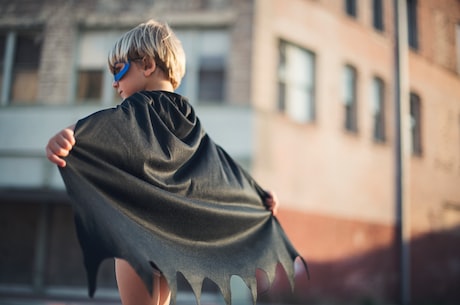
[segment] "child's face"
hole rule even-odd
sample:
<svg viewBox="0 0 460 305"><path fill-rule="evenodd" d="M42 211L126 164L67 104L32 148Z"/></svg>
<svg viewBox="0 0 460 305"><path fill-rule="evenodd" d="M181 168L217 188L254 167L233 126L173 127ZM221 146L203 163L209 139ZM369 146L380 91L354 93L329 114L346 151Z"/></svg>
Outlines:
<svg viewBox="0 0 460 305"><path fill-rule="evenodd" d="M144 74L145 70L142 69L142 63L138 60L130 60L132 61L116 63L112 68L114 75L113 87L116 89L118 94L124 99L139 91L146 90L147 83Z"/></svg>

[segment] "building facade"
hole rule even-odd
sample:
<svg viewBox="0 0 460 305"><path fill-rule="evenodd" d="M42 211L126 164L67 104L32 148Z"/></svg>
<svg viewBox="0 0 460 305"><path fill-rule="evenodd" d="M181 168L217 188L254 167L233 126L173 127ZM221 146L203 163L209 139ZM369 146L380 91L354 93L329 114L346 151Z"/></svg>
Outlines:
<svg viewBox="0 0 460 305"><path fill-rule="evenodd" d="M457 287L460 280L460 2L456 0L407 0L407 57L400 74L396 74L396 38L394 1L374 0L150 0L123 1L115 0L15 0L0 2L0 303L22 301L44 303L64 300L85 301L87 297L85 276L73 226L72 212L57 169L46 160L44 148L50 136L84 116L102 108L112 107L120 102L111 87L112 76L106 68L107 50L121 33L150 18L166 20L182 40L187 56L187 74L178 92L189 97L209 134L244 166L250 169L261 185L276 192L281 201L280 222L309 265L310 281L300 272L294 294L288 292L281 274L271 291L261 295L261 301L283 303L401 303L402 294L414 304L436 303L457 304L460 297ZM95 303L118 302L112 262L106 261L100 271ZM403 166L398 167L397 75L406 80L402 88L404 146ZM403 188L397 183L400 169L404 169ZM209 303L220 303L211 293ZM188 303L186 293L178 298Z"/></svg>
<svg viewBox="0 0 460 305"><path fill-rule="evenodd" d="M460 114L460 1L404 1L407 13L403 18L407 28L406 52L396 53L397 32L395 26L395 1L334 1L328 0L306 1L274 1L257 1L255 21L253 76L253 103L256 110L256 149L254 159L254 174L262 184L277 191L283 206L280 220L310 264L310 279L305 290L297 293L308 299L328 299L353 302L370 301L392 303L410 302L414 304L441 303L456 304L460 298L457 286L460 281ZM403 93L401 121L396 116L398 89ZM404 149L401 157L397 153L400 133ZM397 74L396 65L396 58L401 58L401 72ZM397 84L398 75L404 82L402 87ZM397 125L402 124L399 134Z"/></svg>

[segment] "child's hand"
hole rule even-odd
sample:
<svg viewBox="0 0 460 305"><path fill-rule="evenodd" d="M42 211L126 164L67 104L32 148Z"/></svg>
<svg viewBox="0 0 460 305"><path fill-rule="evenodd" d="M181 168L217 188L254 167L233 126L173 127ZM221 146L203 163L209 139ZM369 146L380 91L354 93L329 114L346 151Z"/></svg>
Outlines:
<svg viewBox="0 0 460 305"><path fill-rule="evenodd" d="M269 196L265 199L265 204L270 211L272 212L273 216L276 216L278 211L279 203L278 199L275 193L270 191L267 192Z"/></svg>
<svg viewBox="0 0 460 305"><path fill-rule="evenodd" d="M75 124L62 130L50 139L46 147L46 151L47 157L51 162L61 167L65 167L67 162L61 157L66 157L75 144L75 139L74 134Z"/></svg>

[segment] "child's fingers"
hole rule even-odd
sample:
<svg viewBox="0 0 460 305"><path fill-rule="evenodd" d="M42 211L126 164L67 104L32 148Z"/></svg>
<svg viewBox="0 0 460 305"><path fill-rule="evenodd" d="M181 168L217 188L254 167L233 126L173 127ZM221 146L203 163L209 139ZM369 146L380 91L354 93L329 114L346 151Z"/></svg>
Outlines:
<svg viewBox="0 0 460 305"><path fill-rule="evenodd" d="M49 140L47 147L52 153L62 157L64 157L68 155L70 150L72 149L75 144L75 139L73 133L73 131L69 129L64 129Z"/></svg>
<svg viewBox="0 0 460 305"><path fill-rule="evenodd" d="M268 196L265 200L265 203L269 211L270 210L275 217L278 211L278 206L279 204L278 199L275 193L268 191L269 197Z"/></svg>
<svg viewBox="0 0 460 305"><path fill-rule="evenodd" d="M70 150L72 149L72 145L65 139L59 136L56 136L58 137L52 139L48 144L47 148L50 152L52 154L62 157L64 157L68 155Z"/></svg>
<svg viewBox="0 0 460 305"><path fill-rule="evenodd" d="M64 157L68 156L70 151L75 143L74 135L72 130L68 129L64 129L49 140L48 144L46 148L46 154L48 159L53 163L61 167L66 167L66 162L60 157Z"/></svg>
<svg viewBox="0 0 460 305"><path fill-rule="evenodd" d="M67 151L67 155L69 150L71 150L75 143L75 139L74 138L73 133L71 130L65 129L55 136L55 139L54 144L60 148Z"/></svg>
<svg viewBox="0 0 460 305"><path fill-rule="evenodd" d="M75 139L74 132L75 124L62 130L50 139L46 147L46 154L48 159L53 163L61 167L65 167L67 162L61 157L66 157L72 149L76 142Z"/></svg>
<svg viewBox="0 0 460 305"><path fill-rule="evenodd" d="M47 156L48 160L57 165L61 167L65 167L66 165L66 164L65 160L62 159L51 151L48 147L46 151L47 152Z"/></svg>
<svg viewBox="0 0 460 305"><path fill-rule="evenodd" d="M62 130L60 134L64 140L65 139L71 146L71 147L75 145L75 140L74 131L72 129L68 128Z"/></svg>

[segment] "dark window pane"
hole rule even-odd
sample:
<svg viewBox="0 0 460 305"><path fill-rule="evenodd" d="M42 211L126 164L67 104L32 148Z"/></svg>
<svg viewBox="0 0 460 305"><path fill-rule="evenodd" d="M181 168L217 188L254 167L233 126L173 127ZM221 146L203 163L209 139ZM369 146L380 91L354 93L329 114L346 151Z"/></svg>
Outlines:
<svg viewBox="0 0 460 305"><path fill-rule="evenodd" d="M278 109L280 112L284 112L286 109L286 85L285 83L280 81L278 87Z"/></svg>
<svg viewBox="0 0 460 305"><path fill-rule="evenodd" d="M198 97L201 102L224 102L225 78L225 67L224 58L216 56L214 57L209 56L201 59L200 62L199 78Z"/></svg>
<svg viewBox="0 0 460 305"><path fill-rule="evenodd" d="M201 69L199 73L199 97L200 101L223 102L224 98L224 70L209 70Z"/></svg>
<svg viewBox="0 0 460 305"><path fill-rule="evenodd" d="M345 119L344 126L347 131L357 132L358 127L357 126L357 73L355 68L351 66L347 65L345 68L345 77L344 81L345 93L344 99L345 107Z"/></svg>
<svg viewBox="0 0 460 305"><path fill-rule="evenodd" d="M40 60L42 43L41 36L36 33L26 33L17 35L15 53L14 65L13 69L12 82L11 98L14 104L23 103L29 103L35 101L37 97L38 87L38 69Z"/></svg>
<svg viewBox="0 0 460 305"><path fill-rule="evenodd" d="M278 76L278 110L283 113L286 109L286 67L287 63L286 54L286 43L282 41L280 41L279 46L279 53Z"/></svg>
<svg viewBox="0 0 460 305"><path fill-rule="evenodd" d="M99 70L81 70L78 74L78 81L77 98L79 101L96 100L100 100L102 96L102 88L103 72Z"/></svg>
<svg viewBox="0 0 460 305"><path fill-rule="evenodd" d="M30 69L37 69L39 65L40 58L41 52L41 37L35 33L29 34L21 34L17 36L15 58L15 67L21 69L25 68Z"/></svg>
<svg viewBox="0 0 460 305"><path fill-rule="evenodd" d="M345 116L346 114L345 121L345 126L346 130L353 131L353 132L357 131L357 127L355 117L355 107L352 106L354 105L347 105L345 109Z"/></svg>
<svg viewBox="0 0 460 305"><path fill-rule="evenodd" d="M382 142L385 141L385 116L384 93L384 84L382 80L378 78L374 78L373 83L374 112L374 140Z"/></svg>
<svg viewBox="0 0 460 305"><path fill-rule="evenodd" d="M345 0L345 10L348 15L353 17L357 17L357 5L356 0Z"/></svg>
<svg viewBox="0 0 460 305"><path fill-rule="evenodd" d="M411 93L410 96L410 104L411 126L412 150L413 155L422 155L422 146L421 123L421 104L419 96L415 94Z"/></svg>
<svg viewBox="0 0 460 305"><path fill-rule="evenodd" d="M408 42L411 47L415 49L418 49L418 41L417 8L417 0L407 0L407 12L408 32L408 36L409 42Z"/></svg>
<svg viewBox="0 0 460 305"><path fill-rule="evenodd" d="M375 29L382 31L384 30L384 20L383 15L384 17L383 5L383 1L381 0L373 0L373 25Z"/></svg>

